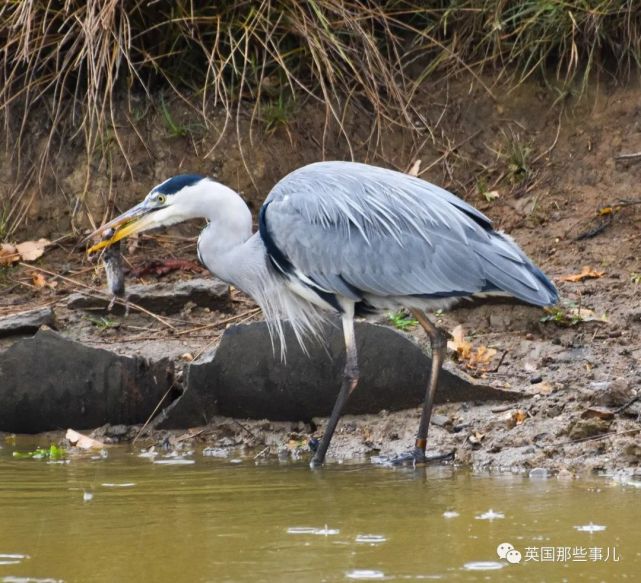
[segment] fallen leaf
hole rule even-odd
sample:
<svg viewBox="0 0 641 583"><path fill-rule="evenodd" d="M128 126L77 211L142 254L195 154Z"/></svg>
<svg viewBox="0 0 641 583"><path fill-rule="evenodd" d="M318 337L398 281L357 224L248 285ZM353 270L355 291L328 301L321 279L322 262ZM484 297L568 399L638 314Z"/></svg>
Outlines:
<svg viewBox="0 0 641 583"><path fill-rule="evenodd" d="M514 425L518 425L522 424L526 420L528 415L526 411L521 409L518 409L512 413L512 419L514 423Z"/></svg>
<svg viewBox="0 0 641 583"><path fill-rule="evenodd" d="M449 349L457 353L459 359L465 360L469 359L471 353L472 347L471 343L465 339L463 327L461 325L457 325L452 331L451 336L451 340L448 340L447 345Z"/></svg>
<svg viewBox="0 0 641 583"><path fill-rule="evenodd" d="M54 289L58 285L58 281L51 281L47 280L45 276L38 272L32 272L32 282L35 287L41 289L46 287L52 289Z"/></svg>
<svg viewBox="0 0 641 583"><path fill-rule="evenodd" d="M491 202L499 198L501 196L500 195L499 191L495 190L492 191L484 192L483 195L485 199L489 202Z"/></svg>
<svg viewBox="0 0 641 583"><path fill-rule="evenodd" d="M597 271L592 268L588 266L584 266L579 274L575 274L558 277L559 281L568 282L581 282L587 279L595 279L600 278L606 273L603 271Z"/></svg>
<svg viewBox="0 0 641 583"><path fill-rule="evenodd" d="M72 429L68 429L65 437L69 441L71 445L83 449L101 449L105 447L104 443L84 435Z"/></svg>
<svg viewBox="0 0 641 583"><path fill-rule="evenodd" d="M42 238L36 241L27 241L16 245L16 248L23 261L34 261L43 255L46 247L51 243L49 240Z"/></svg>
<svg viewBox="0 0 641 583"><path fill-rule="evenodd" d="M47 283L45 277L40 273L33 273L32 276L32 282L35 287L39 288L43 288L45 287Z"/></svg>
<svg viewBox="0 0 641 583"><path fill-rule="evenodd" d="M407 173L411 176L416 177L418 177L420 171L421 161L420 159L417 159L413 164L411 168Z"/></svg>
<svg viewBox="0 0 641 583"><path fill-rule="evenodd" d="M0 265L10 265L19 261L33 261L42 256L45 250L46 246L50 244L50 241L46 239L40 239L37 241L27 241L14 245L6 243L0 244Z"/></svg>
<svg viewBox="0 0 641 583"><path fill-rule="evenodd" d="M489 348L483 345L480 345L477 350L471 353L469 360L469 365L473 367L477 368L481 365L485 365L489 364L496 354L497 350L493 348Z"/></svg>
<svg viewBox="0 0 641 583"><path fill-rule="evenodd" d="M466 367L471 370L475 370L486 371L489 364L497 353L496 349L487 347L483 345L474 350L471 343L465 339L463 327L459 325L453 329L451 336L451 340L448 341L448 348L455 352L460 362L464 362Z"/></svg>
<svg viewBox="0 0 641 583"><path fill-rule="evenodd" d="M0 245L0 265L9 265L20 260L20 255L14 246L5 242Z"/></svg>

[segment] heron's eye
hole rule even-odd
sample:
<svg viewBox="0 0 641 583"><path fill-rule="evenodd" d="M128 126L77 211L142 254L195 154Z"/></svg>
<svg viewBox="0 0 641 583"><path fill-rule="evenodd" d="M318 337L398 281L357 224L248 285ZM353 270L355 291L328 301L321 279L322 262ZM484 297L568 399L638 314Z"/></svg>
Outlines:
<svg viewBox="0 0 641 583"><path fill-rule="evenodd" d="M161 205L165 204L166 202L166 196L162 194L158 194L156 198L156 202Z"/></svg>

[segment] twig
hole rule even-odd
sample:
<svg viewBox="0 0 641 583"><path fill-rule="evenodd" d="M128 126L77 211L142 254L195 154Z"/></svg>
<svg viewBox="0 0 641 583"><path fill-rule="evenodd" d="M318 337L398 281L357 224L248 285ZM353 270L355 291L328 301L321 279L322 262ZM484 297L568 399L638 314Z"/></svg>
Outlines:
<svg viewBox="0 0 641 583"><path fill-rule="evenodd" d="M138 439L142 433L146 428L154 417L163 402L170 392L174 387L173 383L171 384L160 400L147 419L135 437L132 441L132 445L135 444Z"/></svg>
<svg viewBox="0 0 641 583"><path fill-rule="evenodd" d="M641 398L640 396L635 396L627 402L618 408L613 411L614 415L620 413L629 407Z"/></svg>
<svg viewBox="0 0 641 583"><path fill-rule="evenodd" d="M576 444L589 441L595 441L603 439L610 437L632 433L641 431L641 427L623 431L615 432L608 432L600 435L581 438L560 443L561 444L550 444L550 446L558 447L563 446Z"/></svg>
<svg viewBox="0 0 641 583"><path fill-rule="evenodd" d="M555 148L559 138L561 129L561 119L563 112L563 108L559 114L559 118L556 135L554 140L551 146L533 159L532 164L538 162L539 160L547 155Z"/></svg>
<svg viewBox="0 0 641 583"><path fill-rule="evenodd" d="M43 268L20 262L17 264L28 269L34 269L72 284L79 287L89 290L93 293L102 297L106 297L111 300L113 296L105 292L96 289L88 285L73 279L47 270ZM137 310L153 318L173 330L177 329L163 317L153 313L139 305L116 297L115 303Z"/></svg>
<svg viewBox="0 0 641 583"><path fill-rule="evenodd" d="M246 316L250 317L259 312L261 308L255 308L248 311L214 323L208 324L203 325L176 333L176 337L177 336L188 334L209 328L215 328L222 325L244 318Z"/></svg>
<svg viewBox="0 0 641 583"><path fill-rule="evenodd" d="M232 421L236 424L242 429L249 434L252 438L256 439L256 435L242 424L238 421L236 419L232 419Z"/></svg>
<svg viewBox="0 0 641 583"><path fill-rule="evenodd" d="M194 433L190 433L188 432L182 435L175 439L175 443L179 443L188 439L192 439L201 435L207 431L207 430L208 429L204 428Z"/></svg>
<svg viewBox="0 0 641 583"><path fill-rule="evenodd" d="M496 373L499 369L503 362L506 356L509 351L505 350L502 354L496 367L488 371L488 372L492 373Z"/></svg>
<svg viewBox="0 0 641 583"><path fill-rule="evenodd" d="M267 452L269 452L270 448L270 446L266 446L266 447L256 454L253 459L255 460L262 456Z"/></svg>
<svg viewBox="0 0 641 583"><path fill-rule="evenodd" d="M435 160L428 166L420 171L418 174L419 178L442 160L447 158L450 154L459 148L466 143L472 140L481 133L481 130L477 130L477 131L458 142L454 146L450 146L446 147L445 151L440 157Z"/></svg>
<svg viewBox="0 0 641 583"><path fill-rule="evenodd" d="M631 160L640 159L641 157L641 152L635 152L637 153L620 154L614 157L615 160Z"/></svg>
<svg viewBox="0 0 641 583"><path fill-rule="evenodd" d="M220 334L216 336L206 344L195 354L193 359L192 362L194 362L199 359L206 350L215 343L219 340L221 335Z"/></svg>

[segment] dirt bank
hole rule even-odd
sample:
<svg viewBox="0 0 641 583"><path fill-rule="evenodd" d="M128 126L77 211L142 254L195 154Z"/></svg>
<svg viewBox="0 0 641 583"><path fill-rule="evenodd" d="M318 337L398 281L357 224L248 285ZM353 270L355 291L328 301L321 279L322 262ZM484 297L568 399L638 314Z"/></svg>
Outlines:
<svg viewBox="0 0 641 583"><path fill-rule="evenodd" d="M399 131L383 136L383 150L372 162L407 171L418 158L425 178L446 186L481 209L518 241L527 253L557 282L563 301L553 313L515 306L488 306L436 316L441 326L451 331L460 323L475 352L481 347L496 349L495 357L475 368L464 358L457 365L495 385L522 389L528 397L512 405L445 405L437 407L429 442L434 450L456 450L456 461L485 468L635 469L641 461L639 406L641 311L638 300L641 284L639 252L639 206L614 206L622 199L640 201L641 157L624 157L641 151L638 87L600 89L571 110L555 102L555 95L533 83L494 101L481 89L462 83L430 93L426 88L416 98L438 137L418 144ZM252 301L233 290L228 309L219 312L191 306L167 318L133 312L129 317L111 316L103 320L63 307L68 294L84 286L99 290L102 274L73 246L75 235L58 241L33 268L20 266L2 270L0 316L47 303L55 307L61 332L71 337L118 351L168 355L182 361L198 357L214 345L226 323L257 318ZM322 122L311 110L302 110L284 126L245 145L242 156L232 135L209 156L206 137L194 147L188 140L157 135L153 153L133 152L138 184L132 188L123 167L122 177L108 186L121 195L120 204L135 202L154 184L172 174L188 170L210 173L246 194L255 211L272 184L292 168L324 157L318 138ZM218 419L193 438L185 435L179 441L224 448L251 447L252 455L299 452L310 436L321 435L323 424L279 423ZM343 419L329 455L338 458L394 453L411 447L419 410ZM82 154L70 152L60 165L71 169L62 192L32 209L30 221L20 237L46 236L54 240L69 232L68 195L79 192L84 174L72 171ZM153 257L195 258L193 227L181 227L158 238L144 237L131 245L127 258L133 270ZM367 158L367 119L357 118L348 123L354 139L356 159ZM147 283L194 276L185 266L165 276L152 267L128 281ZM349 158L349 148L338 135L326 142L325 158ZM176 434L152 433L143 444L176 443ZM86 208L97 221L104 212L103 197L96 196ZM579 273L588 265L594 278L564 282L562 277ZM105 193L107 178L97 176L93 193ZM132 428L119 431L121 437L138 433Z"/></svg>

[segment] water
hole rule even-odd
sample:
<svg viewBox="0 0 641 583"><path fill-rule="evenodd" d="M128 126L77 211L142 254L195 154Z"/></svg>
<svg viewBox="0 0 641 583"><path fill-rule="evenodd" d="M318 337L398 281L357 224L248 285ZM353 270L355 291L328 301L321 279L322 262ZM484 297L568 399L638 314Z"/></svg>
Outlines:
<svg viewBox="0 0 641 583"><path fill-rule="evenodd" d="M159 582L206 581L217 582L422 581L641 581L641 489L601 479L587 481L535 480L521 476L477 476L465 471L441 467L417 470L376 468L368 465L331 464L320 471L311 471L304 462L257 464L249 458L238 463L194 453L191 464L156 464L153 459L138 457L139 450L111 449L108 458L74 458L68 463L48 463L43 460L15 460L8 445L0 451L0 582L53 581L82 582ZM496 548L504 542L503 555L513 546L512 555L500 560ZM552 548L555 561L541 561ZM586 562L578 562L584 551Z"/></svg>

